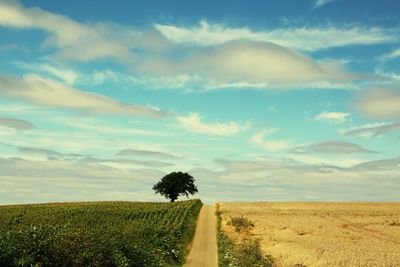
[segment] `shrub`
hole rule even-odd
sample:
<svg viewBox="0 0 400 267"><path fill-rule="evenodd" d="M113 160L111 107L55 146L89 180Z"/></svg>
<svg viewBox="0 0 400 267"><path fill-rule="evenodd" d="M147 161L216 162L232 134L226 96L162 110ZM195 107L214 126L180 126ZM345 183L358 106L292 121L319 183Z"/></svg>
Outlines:
<svg viewBox="0 0 400 267"><path fill-rule="evenodd" d="M227 223L234 226L236 231L239 232L243 230L248 230L252 227L254 227L254 223L246 217L245 217L242 215L235 217L230 217L230 221Z"/></svg>
<svg viewBox="0 0 400 267"><path fill-rule="evenodd" d="M270 256L266 255L262 252L259 240L255 239L247 239L242 242L236 242L227 236L221 229L221 213L217 207L216 215L217 217L217 233L219 265L221 267L273 267L273 260ZM231 218L230 222L231 224L238 223L240 230L243 225L247 229L254 225L251 221L241 216L237 217Z"/></svg>

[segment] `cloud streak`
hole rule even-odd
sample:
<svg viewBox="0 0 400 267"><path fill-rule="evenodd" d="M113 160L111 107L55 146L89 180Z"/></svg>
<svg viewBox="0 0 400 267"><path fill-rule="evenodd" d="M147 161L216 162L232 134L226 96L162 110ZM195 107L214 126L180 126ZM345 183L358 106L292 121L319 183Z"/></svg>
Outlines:
<svg viewBox="0 0 400 267"><path fill-rule="evenodd" d="M69 153L67 154L58 152L50 149L32 147L28 147L16 146L16 147L20 153L25 154L43 155L44 156L49 160L70 160L72 161L83 157L85 156L81 154L77 154Z"/></svg>
<svg viewBox="0 0 400 267"><path fill-rule="evenodd" d="M161 158L168 159L177 159L180 158L171 154L166 153L157 151L146 150L134 149L123 149L116 154L116 156L128 156L147 157Z"/></svg>
<svg viewBox="0 0 400 267"><path fill-rule="evenodd" d="M235 135L242 131L246 130L250 125L245 125L243 126L236 122L231 122L225 123L219 122L207 123L203 122L201 117L197 113L193 113L186 116L177 116L176 118L179 124L179 127L183 128L190 132L201 134L211 135L228 136Z"/></svg>
<svg viewBox="0 0 400 267"><path fill-rule="evenodd" d="M18 131L24 131L31 130L37 128L33 124L27 121L13 118L1 118L0 116L0 126L2 126L14 129Z"/></svg>
<svg viewBox="0 0 400 267"><path fill-rule="evenodd" d="M400 130L400 123L376 123L372 124L367 124L359 126L346 129L342 129L338 132L345 136L356 136L364 138L378 137L390 132L397 130Z"/></svg>
<svg viewBox="0 0 400 267"><path fill-rule="evenodd" d="M339 28L333 26L327 27L319 27L311 28L307 27L299 28L287 28L275 29L263 32L256 32L246 27L240 28L230 28L221 24L211 24L204 20L196 26L190 27L180 27L172 25L155 24L155 28L168 39L175 43L196 46L214 46L238 40L245 40L255 42L266 42L301 51L315 51L337 47L341 47L353 45L370 45L388 43L398 39L394 33L381 28L368 28L356 26L351 27Z"/></svg>
<svg viewBox="0 0 400 267"><path fill-rule="evenodd" d="M88 162L74 162L63 160L27 160L19 158L0 158L0 168L2 171L0 175L0 188L7 188L6 192L2 192L0 199L1 204L8 203L55 202L66 201L87 201L102 200L106 199L111 200L156 200L160 201L162 198L154 197L154 194L149 194L152 185L161 177L166 174L161 171L153 168L145 167L134 167L122 169L110 166L104 163ZM24 184L23 189L20 184Z"/></svg>
<svg viewBox="0 0 400 267"><path fill-rule="evenodd" d="M156 168L169 167L174 166L174 164L166 162L153 160L148 160L144 161L140 160L125 159L119 158L98 158L94 157L88 156L80 160L80 162L89 163L112 163L128 165L132 165L132 164L136 165L140 165L148 167Z"/></svg>
<svg viewBox="0 0 400 267"><path fill-rule="evenodd" d="M356 144L351 142L341 141L327 141L323 142L320 142L294 148L294 153L310 153L310 152L326 154L345 154L343 155L352 154L374 154L378 152L364 148Z"/></svg>
<svg viewBox="0 0 400 267"><path fill-rule="evenodd" d="M278 130L274 128L270 128L272 129L264 130L262 131L253 135L250 140L252 144L253 144L258 147L260 147L268 151L274 152L287 151L291 146L290 142L286 140L264 140L268 137L273 134Z"/></svg>
<svg viewBox="0 0 400 267"><path fill-rule="evenodd" d="M132 104L126 104L112 98L93 93L81 91L72 87L63 84L57 81L47 79L35 74L28 74L21 78L0 76L0 94L11 98L22 99L38 105L62 108L71 109L93 114L116 115L133 115L140 116L163 117L166 113L152 107Z"/></svg>
<svg viewBox="0 0 400 267"><path fill-rule="evenodd" d="M349 113L341 112L323 112L315 116L315 119L318 121L328 121L336 123L341 123L345 122L347 118L350 114Z"/></svg>
<svg viewBox="0 0 400 267"><path fill-rule="evenodd" d="M396 49L389 53L385 54L378 58L383 61L388 61L393 60L400 57L400 48Z"/></svg>
<svg viewBox="0 0 400 267"><path fill-rule="evenodd" d="M335 0L315 0L315 2L313 8L314 9L319 8L333 2Z"/></svg>

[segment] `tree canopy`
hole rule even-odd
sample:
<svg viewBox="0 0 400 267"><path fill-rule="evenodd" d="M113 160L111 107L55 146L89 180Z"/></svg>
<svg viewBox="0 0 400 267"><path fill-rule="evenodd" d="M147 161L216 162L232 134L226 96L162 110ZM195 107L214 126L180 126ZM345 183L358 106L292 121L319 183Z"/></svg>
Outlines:
<svg viewBox="0 0 400 267"><path fill-rule="evenodd" d="M195 180L192 176L187 173L179 172L171 172L163 177L160 182L159 182L153 186L153 190L158 193L164 196L172 202L178 199L179 196L184 196L188 197L190 193L192 195L198 192L196 185L194 184Z"/></svg>

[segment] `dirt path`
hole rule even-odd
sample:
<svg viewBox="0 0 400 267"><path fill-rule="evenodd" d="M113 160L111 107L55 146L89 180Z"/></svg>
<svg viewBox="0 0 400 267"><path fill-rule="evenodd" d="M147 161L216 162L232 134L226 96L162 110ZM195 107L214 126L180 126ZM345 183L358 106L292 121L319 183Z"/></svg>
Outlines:
<svg viewBox="0 0 400 267"><path fill-rule="evenodd" d="M216 222L215 209L214 205L204 205L201 210L198 218L197 225L192 247L184 265L184 267L217 267L218 265L217 249L216 232Z"/></svg>

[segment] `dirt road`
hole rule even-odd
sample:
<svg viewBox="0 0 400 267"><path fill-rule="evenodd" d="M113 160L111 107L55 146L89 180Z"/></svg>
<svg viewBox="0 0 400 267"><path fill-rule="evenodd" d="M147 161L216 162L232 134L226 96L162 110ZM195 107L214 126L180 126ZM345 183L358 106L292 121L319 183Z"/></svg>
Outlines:
<svg viewBox="0 0 400 267"><path fill-rule="evenodd" d="M215 209L214 205L204 205L201 210L199 216L196 229L195 236L193 241L193 245L184 265L186 267L217 267L218 263L217 251L216 230L216 222Z"/></svg>

